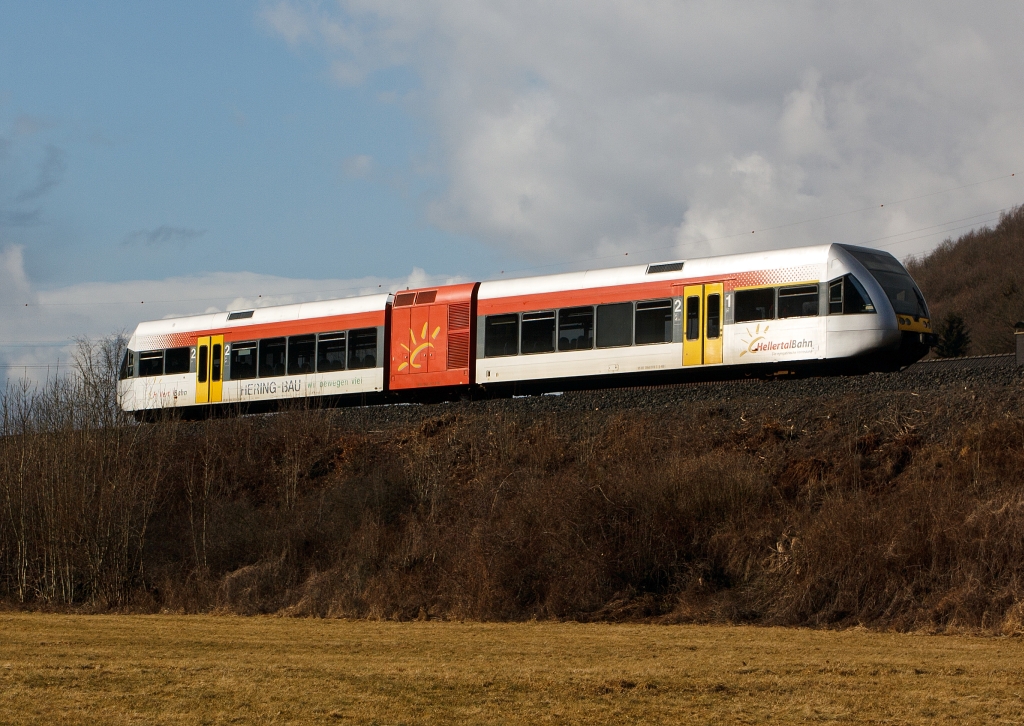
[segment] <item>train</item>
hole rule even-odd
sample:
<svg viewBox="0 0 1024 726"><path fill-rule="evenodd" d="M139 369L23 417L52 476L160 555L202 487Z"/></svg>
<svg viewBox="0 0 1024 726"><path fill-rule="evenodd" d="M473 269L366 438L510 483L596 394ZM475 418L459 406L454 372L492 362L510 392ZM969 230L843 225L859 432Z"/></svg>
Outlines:
<svg viewBox="0 0 1024 726"><path fill-rule="evenodd" d="M922 358L936 342L926 301L906 268L887 251L834 243L821 245L492 281L461 283L339 299L202 314L139 323L129 340L119 373L118 402L122 409L139 417L171 409L188 418L229 411L262 412L296 399L323 405L353 405L447 400L756 376L843 374L898 370Z"/></svg>

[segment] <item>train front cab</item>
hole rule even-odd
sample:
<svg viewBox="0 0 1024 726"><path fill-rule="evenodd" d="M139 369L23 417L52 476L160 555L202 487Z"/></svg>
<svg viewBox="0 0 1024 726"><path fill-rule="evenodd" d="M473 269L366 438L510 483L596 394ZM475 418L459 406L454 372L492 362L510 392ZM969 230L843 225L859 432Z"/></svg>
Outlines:
<svg viewBox="0 0 1024 726"><path fill-rule="evenodd" d="M918 287L904 267L890 254L872 249L836 244L831 246L828 263L827 358L832 361L845 360L853 367L872 370L899 369L922 358L935 342L928 307Z"/></svg>

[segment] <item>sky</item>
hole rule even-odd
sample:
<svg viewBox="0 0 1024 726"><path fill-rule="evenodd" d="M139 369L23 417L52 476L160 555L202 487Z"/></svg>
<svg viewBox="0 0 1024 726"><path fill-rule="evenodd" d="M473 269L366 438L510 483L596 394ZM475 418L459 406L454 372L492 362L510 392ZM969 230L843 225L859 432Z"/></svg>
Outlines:
<svg viewBox="0 0 1024 726"><path fill-rule="evenodd" d="M73 338L104 336L159 317L392 290L458 280L480 280L828 242L881 246L901 258L930 251L945 238L997 221L1000 213L1024 201L1024 5L1017 3L623 2L583 1L313 0L76 3L0 0L0 379L43 376L67 364Z"/></svg>

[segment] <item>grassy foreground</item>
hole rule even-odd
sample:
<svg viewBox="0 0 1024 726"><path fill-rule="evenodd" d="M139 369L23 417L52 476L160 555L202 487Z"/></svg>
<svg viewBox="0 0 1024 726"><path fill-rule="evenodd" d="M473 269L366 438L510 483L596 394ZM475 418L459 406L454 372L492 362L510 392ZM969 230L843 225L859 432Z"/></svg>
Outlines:
<svg viewBox="0 0 1024 726"><path fill-rule="evenodd" d="M759 722L928 723L936 722L1017 723L1024 721L1024 642L1018 639L841 632L726 626L671 626L555 623L493 624L438 622L387 622L211 616L75 616L0 613L0 721L7 723L490 723Z"/></svg>

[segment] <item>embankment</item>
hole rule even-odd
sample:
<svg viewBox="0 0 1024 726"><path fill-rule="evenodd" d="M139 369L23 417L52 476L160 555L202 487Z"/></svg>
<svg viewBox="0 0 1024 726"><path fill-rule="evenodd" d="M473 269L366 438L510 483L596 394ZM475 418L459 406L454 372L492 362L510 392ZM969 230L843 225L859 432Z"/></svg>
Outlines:
<svg viewBox="0 0 1024 726"><path fill-rule="evenodd" d="M193 423L169 421L141 426L105 421L74 408L90 405L77 394L7 392L0 454L0 596L11 608L262 613L347 617L700 621L997 632L1024 631L1024 377L1007 362L990 368L917 367L900 374L568 394L499 401L325 411L298 410L275 415Z"/></svg>

